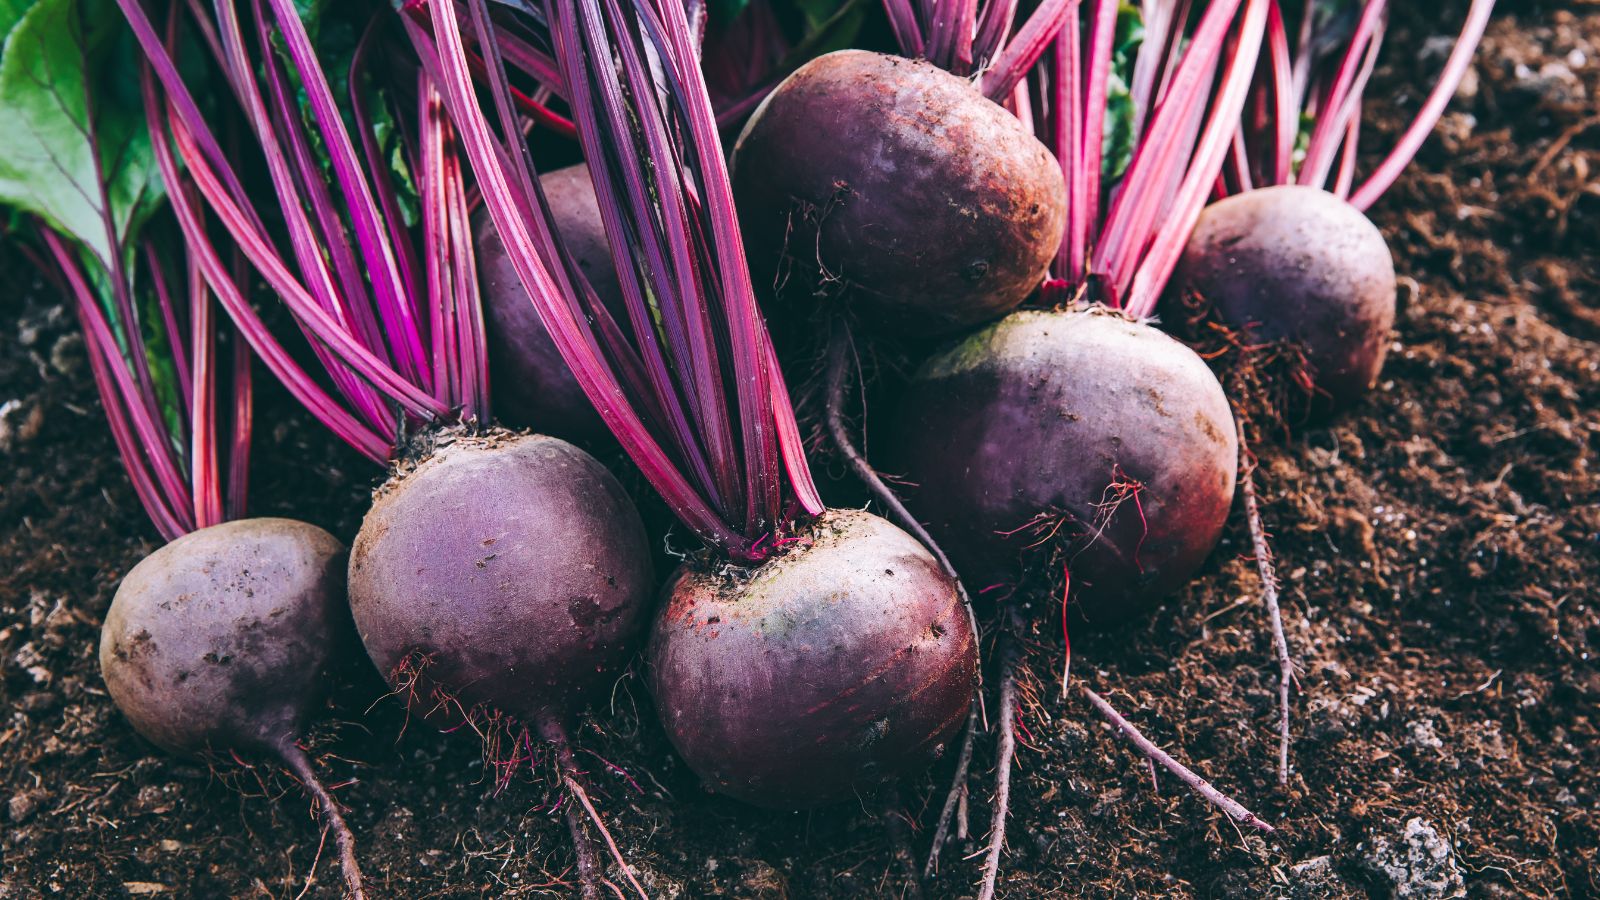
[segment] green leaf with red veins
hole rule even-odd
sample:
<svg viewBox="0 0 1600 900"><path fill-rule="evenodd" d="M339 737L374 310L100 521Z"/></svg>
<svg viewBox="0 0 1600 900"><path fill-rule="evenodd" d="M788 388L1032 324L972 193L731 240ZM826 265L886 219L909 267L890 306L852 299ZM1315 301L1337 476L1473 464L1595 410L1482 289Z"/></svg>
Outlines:
<svg viewBox="0 0 1600 900"><path fill-rule="evenodd" d="M0 203L36 214L53 228L75 239L108 268L115 256L127 256L133 234L160 202L162 191L135 91L137 71L123 18L109 0L38 0L17 19L0 54L0 187ZM7 13L24 4L20 0L0 0L0 25Z"/></svg>

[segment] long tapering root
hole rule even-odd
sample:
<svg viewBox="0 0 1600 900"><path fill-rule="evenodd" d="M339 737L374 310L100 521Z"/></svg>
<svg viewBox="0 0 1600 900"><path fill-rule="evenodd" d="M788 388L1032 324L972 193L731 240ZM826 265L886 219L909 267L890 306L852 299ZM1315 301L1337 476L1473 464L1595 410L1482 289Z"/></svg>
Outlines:
<svg viewBox="0 0 1600 900"><path fill-rule="evenodd" d="M880 476L856 445L845 420L844 401L850 385L852 345L850 330L843 321L836 321L829 339L826 381L825 419L829 437L836 451L843 457L853 473L879 503L892 520L922 543L936 559L942 571L955 583L975 639L981 634L971 600L962 580L940 545ZM983 700L979 692L974 699L952 783L942 807L932 846L923 870L923 877L932 877L936 870L940 853L948 836L951 820L958 810L964 811L967 779L977 727L977 712Z"/></svg>
<svg viewBox="0 0 1600 900"><path fill-rule="evenodd" d="M351 900L366 900L364 880L356 856L354 835L343 818L336 802L316 774L306 753L291 741L277 748L280 759L316 802L319 815L326 830L334 835L347 895Z"/></svg>
<svg viewBox="0 0 1600 900"><path fill-rule="evenodd" d="M986 850L978 900L993 900L1002 852L1004 846L1009 806L1011 771L1016 746L1015 723L1017 712L1017 669L1020 657L1018 632L1021 626L1020 615L1013 606L1008 606L1005 615L1005 624L998 637L1001 662L998 720L998 746L995 776L995 790L989 844Z"/></svg>
<svg viewBox="0 0 1600 900"><path fill-rule="evenodd" d="M942 571L956 583L957 589L968 612L972 616L972 604L958 573L938 543L915 516L908 510L898 496L882 479L854 442L844 417L844 398L849 389L850 377L853 368L850 364L852 341L848 327L837 321L828 344L826 411L825 416L830 440L856 476L882 506L892 520L922 543L936 559ZM974 635L979 633L975 618L972 623Z"/></svg>
<svg viewBox="0 0 1600 900"><path fill-rule="evenodd" d="M1289 772L1290 728L1290 691L1293 678L1293 665L1283 624L1279 596L1279 586L1272 552L1260 512L1253 479L1256 464L1248 447L1244 418L1236 414L1240 456L1240 489L1265 603L1269 616L1279 668L1279 722L1278 781L1280 786L1287 785Z"/></svg>
<svg viewBox="0 0 1600 900"><path fill-rule="evenodd" d="M647 893L637 879L589 796L582 770L577 766L567 728L554 718L546 717L539 722L540 737L555 746L557 763L562 781L572 801L567 804L564 813L577 856L581 890L584 900L599 900L603 886L620 899L623 893L604 876L598 853L585 828L585 821L592 825L599 834L619 869L642 900L650 900Z"/></svg>
<svg viewBox="0 0 1600 900"><path fill-rule="evenodd" d="M1208 782L1155 745L1127 720L1112 708L1104 698L1089 688L1080 684L1081 689L1091 704L1106 718L1150 760L1166 769L1238 823L1272 833L1275 829L1237 801L1220 792Z"/></svg>
<svg viewBox="0 0 1600 900"><path fill-rule="evenodd" d="M952 822L957 824L958 839L966 836L965 802L967 794L967 781L978 729L978 705L975 698L966 723L954 773L934 833L928 856L923 868L922 877L927 880L936 874L942 848L949 839Z"/></svg>

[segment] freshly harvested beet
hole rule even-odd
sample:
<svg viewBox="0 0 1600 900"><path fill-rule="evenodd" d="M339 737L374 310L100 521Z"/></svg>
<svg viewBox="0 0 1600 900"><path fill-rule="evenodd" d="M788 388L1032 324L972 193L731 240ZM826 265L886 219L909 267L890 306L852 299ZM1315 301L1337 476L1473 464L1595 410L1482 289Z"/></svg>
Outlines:
<svg viewBox="0 0 1600 900"><path fill-rule="evenodd" d="M890 458L915 486L909 501L969 579L1015 580L1029 560L1068 566L1075 604L1092 621L1122 619L1183 584L1219 540L1233 497L1237 468L1237 439L1230 407L1217 379L1193 351L1159 331L1099 307L1074 311L1015 313L928 360L915 376L898 412ZM1053 547L1067 552L1052 559Z"/></svg>
<svg viewBox="0 0 1600 900"><path fill-rule="evenodd" d="M119 585L101 632L100 667L112 699L141 734L168 752L187 756L235 751L283 761L317 800L323 819L336 835L348 890L358 898L363 892L351 834L297 742L325 691L328 668L350 634L343 589L345 549L336 538L315 526L287 519L263 518L228 522L181 536L138 563Z"/></svg>
<svg viewBox="0 0 1600 900"><path fill-rule="evenodd" d="M589 439L606 433L603 423L564 362L513 268L499 233L483 209L478 210L473 226L490 353L492 402L499 419L509 426L538 428L541 432L575 440ZM595 192L585 164L579 164L544 174L539 180L564 243L602 302L618 316L622 315L621 289L612 261Z"/></svg>
<svg viewBox="0 0 1600 900"><path fill-rule="evenodd" d="M1275 186L1247 192L1215 202L1203 212L1182 256L1177 275L1178 284L1200 295L1224 322L1249 331L1255 339L1290 341L1302 347L1314 386L1335 406L1349 404L1372 387L1383 365L1396 312L1396 277L1391 253L1379 229L1360 211L1332 194L1308 186Z"/></svg>
<svg viewBox="0 0 1600 900"><path fill-rule="evenodd" d="M859 510L825 512L801 533L800 544L753 570L724 566L711 572L687 566L674 577L655 622L648 651L650 685L664 726L677 751L711 789L747 802L772 808L811 808L850 796L853 790L927 765L966 717L976 675L977 651L969 617L954 583L919 542L884 520Z"/></svg>
<svg viewBox="0 0 1600 900"><path fill-rule="evenodd" d="M1041 283L1061 241L1066 211L1065 187L1058 163L1012 114L983 96L974 85L927 62L857 50L844 50L818 57L796 71L762 103L737 141L733 164L733 185L756 284L771 284L786 253L800 275L842 280L852 306L863 315L923 335L953 332L1006 314Z"/></svg>
<svg viewBox="0 0 1600 900"><path fill-rule="evenodd" d="M629 659L643 633L652 584L652 564L644 528L634 507L615 477L590 455L563 440L544 436L500 433L482 437L456 436L408 471L402 471L380 489L354 543L349 566L350 605L358 632L373 662L394 684L411 687L426 710L446 695L466 711L509 713L531 728L563 724Z"/></svg>

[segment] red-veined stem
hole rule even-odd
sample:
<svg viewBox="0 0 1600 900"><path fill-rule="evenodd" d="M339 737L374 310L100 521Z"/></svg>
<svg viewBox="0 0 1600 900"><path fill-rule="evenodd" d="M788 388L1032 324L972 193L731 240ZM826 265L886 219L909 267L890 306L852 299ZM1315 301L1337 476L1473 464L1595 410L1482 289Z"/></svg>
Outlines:
<svg viewBox="0 0 1600 900"><path fill-rule="evenodd" d="M1051 86L1053 90L1054 145L1066 184L1068 203L1068 216L1061 249L1058 253L1057 275L1075 284L1085 276L1090 222L1082 157L1083 103L1080 30L1075 1L1073 15L1069 16L1052 54Z"/></svg>
<svg viewBox="0 0 1600 900"><path fill-rule="evenodd" d="M164 268L152 242L148 238L143 243L143 254L151 283L167 334L176 336L184 333L177 320L177 310ZM191 350L183 340L174 340L171 344L171 358L179 384L189 384L193 381L189 363ZM194 410L192 393L183 392L184 411L187 421L192 420Z"/></svg>
<svg viewBox="0 0 1600 900"><path fill-rule="evenodd" d="M1188 173L1173 205L1134 278L1128 300L1128 314L1141 318L1151 315L1176 265L1185 243L1204 206L1233 134L1254 74L1267 18L1267 0L1249 0L1237 39L1233 44L1207 127L1191 160Z"/></svg>
<svg viewBox="0 0 1600 900"><path fill-rule="evenodd" d="M435 70L489 211L507 249L508 257L561 353L590 400L630 456L683 522L711 545L730 551L747 544L738 532L728 526L679 471L674 461L641 418L620 379L605 362L595 333L573 293L560 290L549 269L554 260L547 240L536 243L535 234L548 238L547 229L529 226L523 212L539 210L540 198L526 196L507 167L520 167L521 156L500 152L474 90L455 13L436 3L430 5L432 36L407 18L406 29L427 66Z"/></svg>
<svg viewBox="0 0 1600 900"><path fill-rule="evenodd" d="M906 56L914 58L923 57L926 47L926 41L918 20L917 11L911 6L911 0L884 0L884 7L897 43Z"/></svg>
<svg viewBox="0 0 1600 900"><path fill-rule="evenodd" d="M1081 0L1043 0L1009 40L1003 41L994 62L981 80L981 90L992 99L1004 98L1040 59L1070 20L1076 18Z"/></svg>
<svg viewBox="0 0 1600 900"><path fill-rule="evenodd" d="M381 217L388 230L390 246L394 248L405 297L412 301L412 316L420 319L424 312L415 306L423 300L418 274L419 266L414 246L404 230L405 224L390 167L384 159L361 86L363 78L368 71L368 57L380 20L375 14L352 53L351 63L347 73L348 105L360 142L366 170L373 177L375 193L381 210Z"/></svg>
<svg viewBox="0 0 1600 900"><path fill-rule="evenodd" d="M1092 245L1096 238L1100 206L1105 114L1113 56L1119 0L1099 0L1092 14L1089 36L1089 51L1084 108L1090 113L1082 119L1082 146L1078 156L1081 162L1084 187L1082 201L1086 206L1086 220L1088 224L1087 244Z"/></svg>
<svg viewBox="0 0 1600 900"><path fill-rule="evenodd" d="M1344 124L1334 120L1356 87L1357 80L1371 49L1381 40L1381 24L1388 0L1365 0L1361 15L1332 82L1324 94L1321 114L1317 116L1296 183L1320 186L1344 132Z"/></svg>
<svg viewBox="0 0 1600 900"><path fill-rule="evenodd" d="M184 133L176 107L159 99L151 66L141 66L141 88L152 135L152 148L164 182L168 187L168 197L193 262L229 314L244 339L296 399L343 440L379 463L387 460L389 444L348 413L312 380L282 347L260 319L238 286L243 280L230 274L214 250L186 180L182 178L165 124L171 123L173 132ZM243 437L236 432L235 442L247 441L247 428Z"/></svg>
<svg viewBox="0 0 1600 900"><path fill-rule="evenodd" d="M1413 158L1434 128L1471 64L1494 7L1494 0L1474 0L1469 12L1466 24L1439 79L1419 114L1394 148L1365 183L1350 196L1350 203L1358 209L1365 211L1390 187Z"/></svg>
<svg viewBox="0 0 1600 900"><path fill-rule="evenodd" d="M293 0L267 0L278 26L277 31L293 61L319 130L338 185L347 205L346 215L353 226L383 322L385 334L393 344L399 372L416 384L424 384L422 339L409 304L403 301L404 287L375 201L314 49Z"/></svg>
<svg viewBox="0 0 1600 900"><path fill-rule="evenodd" d="M1272 184L1289 184L1292 173L1294 145L1298 134L1299 120L1293 70L1285 25L1279 0L1270 0L1267 37L1271 78L1270 86L1275 107L1272 116L1274 128L1272 154Z"/></svg>
<svg viewBox="0 0 1600 900"><path fill-rule="evenodd" d="M152 120L152 131L170 130L177 155L183 159L193 182L244 255L284 301L301 324L357 374L412 413L431 420L448 416L448 408L396 373L319 304L282 261L242 192L235 196L230 186L239 183L219 149L214 160L206 148L219 146L138 0L118 0L166 97L168 128L161 128L159 113ZM240 320L249 306L235 285L222 286L230 279L213 251L206 265L206 279L257 351L280 377L288 376L302 401L311 400L313 412L325 422L338 422L335 431L371 456L370 428L357 423L319 390L314 395L305 389L312 384L297 367L289 371L286 356L263 351L272 336ZM209 244L204 223L197 214L189 217L185 231L188 242Z"/></svg>
<svg viewBox="0 0 1600 900"><path fill-rule="evenodd" d="M1367 44L1360 67L1354 80L1335 105L1335 95L1329 94L1327 105L1317 120L1304 162L1297 177L1297 183L1325 189L1329 174L1336 160L1339 148L1348 133L1350 122L1357 113L1362 95L1375 67L1382 46L1383 30L1381 23ZM1318 144L1319 135L1323 142Z"/></svg>
<svg viewBox="0 0 1600 900"><path fill-rule="evenodd" d="M1114 301L1121 300L1157 225L1157 214L1165 197L1160 188L1188 157L1186 148L1180 146L1183 133L1193 126L1193 110L1202 103L1216 70L1227 34L1240 5L1240 0L1222 0L1208 6L1173 75L1171 85L1151 116L1149 129L1140 139L1120 189L1108 212L1102 238L1095 248L1091 272L1105 279L1105 285ZM1221 158L1206 180L1207 190L1220 170ZM1228 134L1237 119L1238 109L1227 123ZM1257 47L1249 49L1253 59Z"/></svg>
<svg viewBox="0 0 1600 900"><path fill-rule="evenodd" d="M803 459L799 432L754 300L707 90L696 63L693 32L681 7L580 0L548 9L556 51L617 261L631 333L625 341L606 333L588 295L574 289L576 271L551 234L543 198L535 189L529 159L504 122L497 139L472 86L455 12L442 4L430 6L432 29L407 28L427 66L438 71L448 105L514 267L569 365L625 449L685 523L713 546L739 561L759 561L773 531L785 527L792 501L784 499L784 484L810 513L822 509ZM503 81L491 71L489 93L503 120L507 105ZM671 362L665 377L644 377L656 355ZM696 454L721 471L708 478L694 472ZM482 0L471 0L474 23L487 16ZM730 453L718 451L718 430L730 437ZM690 370L725 355L715 371ZM723 483L739 495L712 496ZM496 54L486 46L485 59L496 65Z"/></svg>
<svg viewBox="0 0 1600 900"><path fill-rule="evenodd" d="M299 197L300 186L320 192L311 205L320 227L314 227L303 205L297 202L280 204L292 252L303 274L306 288L322 309L337 317L343 327L354 327L370 347L378 341L376 320L360 300L365 297L364 278L326 191L307 136L302 132L300 111L274 52L263 59L262 69L268 82L273 102L271 113L255 83L255 70L232 2L218 5L218 29L224 53L218 62L233 73L230 80L257 142L261 145L275 194L280 197ZM313 351L342 394L370 428L387 436L393 421L379 395L344 366L328 348L312 338ZM261 45L271 40L260 20L258 4L257 17ZM280 131L290 143L287 153L279 141ZM338 273L338 285L328 267L330 260Z"/></svg>
<svg viewBox="0 0 1600 900"><path fill-rule="evenodd" d="M1010 34L1018 4L1017 0L990 0L980 11L976 35L973 41L972 52L975 62L981 65L992 63L996 58L1000 49L1004 45L1006 37Z"/></svg>
<svg viewBox="0 0 1600 900"><path fill-rule="evenodd" d="M1343 143L1339 168L1336 173L1333 193L1342 199L1348 200L1353 186L1357 161L1361 119L1360 118L1360 103L1349 119L1346 136Z"/></svg>
<svg viewBox="0 0 1600 900"><path fill-rule="evenodd" d="M169 541L193 529L192 511L185 482L162 474L163 468L175 472L177 467L169 452L172 445L158 423L149 422L145 402L137 396L136 379L129 371L130 367L105 318L104 312L82 271L72 249L48 227L40 228L46 248L75 302L97 386L118 449L137 494L160 533Z"/></svg>
<svg viewBox="0 0 1600 900"><path fill-rule="evenodd" d="M195 526L202 529L223 521L223 506L219 476L218 446L216 431L216 395L214 374L217 370L215 328L210 292L202 279L190 282L191 320L195 377L191 384L192 403L194 411L190 459Z"/></svg>

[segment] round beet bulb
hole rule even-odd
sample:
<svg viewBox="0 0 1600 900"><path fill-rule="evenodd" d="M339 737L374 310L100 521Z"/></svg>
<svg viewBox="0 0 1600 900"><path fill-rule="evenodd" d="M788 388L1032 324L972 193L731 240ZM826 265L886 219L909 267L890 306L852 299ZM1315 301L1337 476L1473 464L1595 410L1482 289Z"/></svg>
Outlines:
<svg viewBox="0 0 1600 900"><path fill-rule="evenodd" d="M1303 349L1313 384L1332 406L1345 406L1372 388L1383 364L1396 311L1396 277L1391 253L1378 228L1362 213L1331 193L1305 186L1277 186L1243 193L1214 203L1203 212L1183 254L1176 281L1208 302L1222 321L1248 331L1254 339L1293 341Z"/></svg>
<svg viewBox="0 0 1600 900"><path fill-rule="evenodd" d="M327 669L342 639L348 639L342 575L346 550L337 539L315 526L287 519L263 518L229 522L182 536L144 559L130 571L118 588L101 633L100 665L112 698L140 733L170 753L197 754L210 748L272 751L299 738L309 716L323 696Z"/></svg>
<svg viewBox="0 0 1600 900"><path fill-rule="evenodd" d="M1059 245L1065 221L1065 189L1059 164L1011 113L984 97L972 84L929 63L860 50L844 50L818 57L796 71L763 102L738 139L734 153L733 184L757 288L772 285L783 256L802 279L840 280L848 289L848 301L862 315L920 335L948 333L1005 315L1041 283Z"/></svg>
<svg viewBox="0 0 1600 900"><path fill-rule="evenodd" d="M481 208L474 218L479 278L486 319L494 408L499 419L509 426L538 428L541 432L575 440L591 440L608 432L560 354L521 283L492 220ZM621 320L623 309L620 284L615 274L594 188L585 165L580 164L543 174L540 180L561 238L602 302Z"/></svg>
<svg viewBox="0 0 1600 900"><path fill-rule="evenodd" d="M754 570L725 566L709 571L686 567L671 582L647 649L650 684L667 735L688 764L712 790L756 805L787 809L810 808L849 797L854 790L927 765L965 718L976 678L977 652L969 617L953 583L921 544L886 521L861 511L827 511L802 533L800 543Z"/></svg>
<svg viewBox="0 0 1600 900"><path fill-rule="evenodd" d="M324 696L331 664L342 651L353 647L344 590L345 548L336 538L316 526L288 519L258 518L220 524L179 537L136 564L120 584L102 627L99 661L112 700L141 734L168 752L187 756L235 751L282 761L316 800L322 820L334 834L348 897L365 897L351 832L297 741Z"/></svg>
<svg viewBox="0 0 1600 900"><path fill-rule="evenodd" d="M1101 307L1071 311L1015 313L928 360L913 379L896 417L890 457L913 485L909 502L971 582L1014 581L1029 564L1068 566L1075 604L1093 621L1113 621L1131 615L1181 585L1205 559L1221 535L1233 496L1237 467L1237 438L1229 404L1214 375L1193 351L1159 331Z"/></svg>
<svg viewBox="0 0 1600 900"><path fill-rule="evenodd" d="M409 684L426 708L434 706L436 691L455 699L463 710L496 710L516 715L531 727L547 719L562 723L627 662L643 634L652 586L651 558L644 529L633 504L613 475L585 451L553 437L499 433L481 437L451 436L426 459L381 487L354 543L349 563L349 596L356 627L374 664L396 685Z"/></svg>

